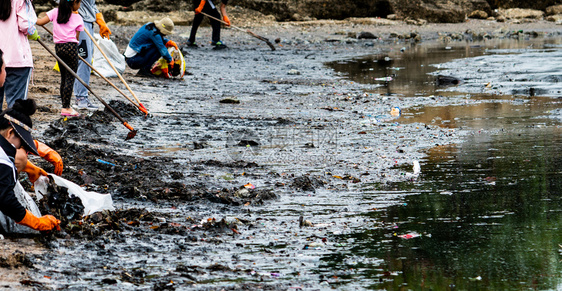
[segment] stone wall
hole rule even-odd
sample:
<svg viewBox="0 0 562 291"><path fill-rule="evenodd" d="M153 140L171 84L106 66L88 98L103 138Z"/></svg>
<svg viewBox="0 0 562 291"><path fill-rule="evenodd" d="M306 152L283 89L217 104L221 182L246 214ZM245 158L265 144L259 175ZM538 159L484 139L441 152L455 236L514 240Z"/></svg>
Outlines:
<svg viewBox="0 0 562 291"><path fill-rule="evenodd" d="M488 15L494 15L494 9L523 8L535 9L543 11L552 6L562 4L562 0L546 0L542 1L522 0L342 0L229 0L229 6L238 6L260 12L265 15L272 15L278 21L321 19L343 19L351 17L378 17L385 18L391 14L400 19L410 19L415 20L422 19L426 21L442 23L447 22L451 23L462 22L475 10L483 11ZM172 12L180 10L193 10L192 3L188 0L104 0L97 3L116 5L120 7L127 7L127 10L158 12ZM52 0L34 0L35 5L41 5L47 7L52 4ZM221 0L213 0L217 3Z"/></svg>

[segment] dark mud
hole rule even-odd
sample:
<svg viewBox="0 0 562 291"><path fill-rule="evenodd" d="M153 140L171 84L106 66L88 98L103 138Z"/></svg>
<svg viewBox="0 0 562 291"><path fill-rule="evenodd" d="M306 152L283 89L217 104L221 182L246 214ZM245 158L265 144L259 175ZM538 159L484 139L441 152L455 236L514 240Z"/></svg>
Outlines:
<svg viewBox="0 0 562 291"><path fill-rule="evenodd" d="M467 132L433 125L400 123L390 114L391 108L464 102L462 97L417 97L368 93L376 84L361 84L348 80L323 64L374 54L390 54L413 42L397 38L378 40L376 48L371 39L329 42L323 40L342 34L323 35L299 28L282 38L276 52L254 40L242 38L228 42L229 50L214 51L208 46L187 51L188 73L181 81L134 76L136 72L127 71L125 77L151 114L146 118L126 102L112 100L111 106L139 132L133 140L124 140L128 130L107 111L98 111L78 119L52 120L39 126L45 141L62 155L65 163L63 177L96 192L111 194L117 211L93 214L80 220L70 219L59 234L45 237L41 243L48 248L46 252L27 256L35 269L30 274L32 281L42 289L165 290L253 290L320 289L336 286L347 270L328 277L315 270L321 257L354 243L340 240L337 236L367 226L392 229L394 225L359 216L366 211L398 203L401 196L408 194L405 185L419 177L412 173L412 163L420 159L428 148L458 142ZM123 35L117 43L122 50L134 28L122 27L113 32ZM49 163L36 161L49 172ZM201 38L207 37L210 31L202 29ZM437 34L423 34L428 37L438 38Z"/></svg>

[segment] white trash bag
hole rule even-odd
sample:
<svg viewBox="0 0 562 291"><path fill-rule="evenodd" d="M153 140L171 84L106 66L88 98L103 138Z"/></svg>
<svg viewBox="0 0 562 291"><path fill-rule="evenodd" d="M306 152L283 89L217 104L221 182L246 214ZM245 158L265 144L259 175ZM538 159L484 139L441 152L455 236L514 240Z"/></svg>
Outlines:
<svg viewBox="0 0 562 291"><path fill-rule="evenodd" d="M34 230L26 226L17 224L16 222L7 216L0 212L0 228L3 232L7 233L16 234L39 234L39 231ZM38 217L42 216L40 211L33 199L25 190L18 180L14 189L14 193L18 201L24 208L28 210L34 215Z"/></svg>
<svg viewBox="0 0 562 291"><path fill-rule="evenodd" d="M80 186L72 182L53 174L49 174L49 175L59 187L66 187L70 196L78 197L81 201L84 207L84 212L83 216L90 215L96 212L107 210L116 210L113 206L111 194L102 194L95 192L84 191ZM40 201L44 195L40 193L47 193L47 189L49 181L49 177L42 176L36 181L34 185L37 201Z"/></svg>
<svg viewBox="0 0 562 291"><path fill-rule="evenodd" d="M125 58L119 51L117 47L113 41L100 37L99 34L95 34L94 38L105 54L120 74L121 74L125 71L126 65ZM111 66L106 59L94 44L93 63L93 67L102 75L107 78L112 77L117 77L117 75Z"/></svg>

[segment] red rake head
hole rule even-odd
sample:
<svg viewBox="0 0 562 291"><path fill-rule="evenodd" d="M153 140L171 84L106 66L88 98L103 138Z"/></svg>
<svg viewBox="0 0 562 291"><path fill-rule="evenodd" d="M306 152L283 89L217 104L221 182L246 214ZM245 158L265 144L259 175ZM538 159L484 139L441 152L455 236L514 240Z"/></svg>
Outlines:
<svg viewBox="0 0 562 291"><path fill-rule="evenodd" d="M129 140L135 137L137 133L137 130L131 130L127 135L126 139L124 140Z"/></svg>

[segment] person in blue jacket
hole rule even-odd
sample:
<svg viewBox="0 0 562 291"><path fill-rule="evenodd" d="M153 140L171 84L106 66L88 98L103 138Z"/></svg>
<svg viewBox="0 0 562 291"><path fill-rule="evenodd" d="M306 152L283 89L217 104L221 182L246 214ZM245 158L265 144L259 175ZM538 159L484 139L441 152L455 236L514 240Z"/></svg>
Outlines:
<svg viewBox="0 0 562 291"><path fill-rule="evenodd" d="M166 17L160 20L148 23L142 26L135 34L129 43L124 54L127 65L132 69L139 69L139 74L144 75L151 75L150 70L152 65L162 56L170 64L170 68L173 68L174 64L172 57L169 53L167 47L174 47L179 50L177 44L173 41L166 38L165 36L172 34L175 25L171 19Z"/></svg>

